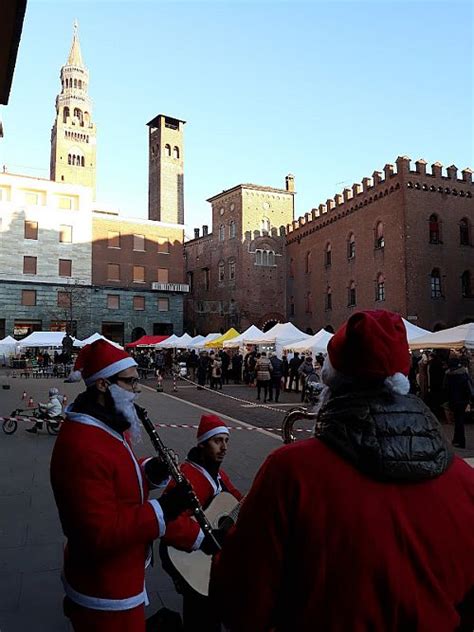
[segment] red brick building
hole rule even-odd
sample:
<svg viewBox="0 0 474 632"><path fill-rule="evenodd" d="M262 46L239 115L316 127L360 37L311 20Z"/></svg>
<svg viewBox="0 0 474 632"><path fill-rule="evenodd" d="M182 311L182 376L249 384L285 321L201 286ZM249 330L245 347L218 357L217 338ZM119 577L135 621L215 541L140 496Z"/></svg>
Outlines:
<svg viewBox="0 0 474 632"><path fill-rule="evenodd" d="M395 167L387 163L383 173L376 171L371 178L364 178L361 184L355 184L287 226L286 253L288 269L287 292L287 314L298 328L317 330L322 327L336 328L357 309L382 308L393 310L422 327L433 329L456 325L474 318L474 256L472 226L474 205L472 171L466 168L459 174L455 166L448 167L444 173L441 163L435 163L428 172L425 161L417 160L412 170L409 157L398 157Z"/></svg>
<svg viewBox="0 0 474 632"><path fill-rule="evenodd" d="M195 239L185 243L185 253L187 276L190 292L185 301L185 331L204 334L214 331L227 330L231 325L241 331L253 324L265 328L286 319L286 289L285 226L294 218L294 180L292 175L286 177L285 189L272 188L249 184L240 184L208 199L212 206L212 233L204 225L202 237L199 230L195 228Z"/></svg>

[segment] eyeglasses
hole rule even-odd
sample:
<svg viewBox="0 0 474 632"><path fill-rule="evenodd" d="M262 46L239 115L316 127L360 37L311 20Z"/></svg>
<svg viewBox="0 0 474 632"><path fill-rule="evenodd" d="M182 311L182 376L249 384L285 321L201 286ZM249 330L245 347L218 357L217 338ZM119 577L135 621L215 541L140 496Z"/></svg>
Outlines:
<svg viewBox="0 0 474 632"><path fill-rule="evenodd" d="M139 383L139 378L133 377L120 377L118 376L115 380L123 382L133 387L134 389Z"/></svg>

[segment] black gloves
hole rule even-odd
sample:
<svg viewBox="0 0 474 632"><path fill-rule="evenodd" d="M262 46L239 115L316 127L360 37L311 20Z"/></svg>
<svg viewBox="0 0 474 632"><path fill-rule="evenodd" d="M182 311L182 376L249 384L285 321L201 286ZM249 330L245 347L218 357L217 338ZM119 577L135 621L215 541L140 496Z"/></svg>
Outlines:
<svg viewBox="0 0 474 632"><path fill-rule="evenodd" d="M165 521L168 522L174 519L187 510L191 508L190 495L190 490L193 490L186 484L181 485L177 485L168 491L165 492L158 500L162 509Z"/></svg>
<svg viewBox="0 0 474 632"><path fill-rule="evenodd" d="M167 465L158 457L153 457L145 463L144 468L146 476L149 482L153 485L158 486L162 483L169 477L169 473Z"/></svg>
<svg viewBox="0 0 474 632"><path fill-rule="evenodd" d="M201 544L200 548L205 554L209 555L213 555L220 550L215 544L213 540L209 537L205 536ZM212 534L219 544L221 548L228 530L229 529L212 529Z"/></svg>

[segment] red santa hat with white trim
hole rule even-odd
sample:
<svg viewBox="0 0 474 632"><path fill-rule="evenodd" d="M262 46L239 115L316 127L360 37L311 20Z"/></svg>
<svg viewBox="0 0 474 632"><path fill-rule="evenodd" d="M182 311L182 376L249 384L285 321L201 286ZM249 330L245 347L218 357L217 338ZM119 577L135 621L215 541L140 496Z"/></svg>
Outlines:
<svg viewBox="0 0 474 632"><path fill-rule="evenodd" d="M367 310L355 313L341 326L328 343L328 357L333 369L345 376L361 381L373 382L382 381L392 390L400 394L405 394L409 392L409 382L407 378L411 362L405 325L399 314L383 310Z"/></svg>
<svg viewBox="0 0 474 632"><path fill-rule="evenodd" d="M78 382L82 377L87 387L91 385L98 379L110 377L126 369L137 365L134 359L125 351L111 344L107 340L100 339L82 348L77 356L73 371L66 380L68 382Z"/></svg>
<svg viewBox="0 0 474 632"><path fill-rule="evenodd" d="M197 443L199 444L206 441L217 434L230 434L229 429L223 420L216 415L206 414L207 415L202 415L197 432Z"/></svg>

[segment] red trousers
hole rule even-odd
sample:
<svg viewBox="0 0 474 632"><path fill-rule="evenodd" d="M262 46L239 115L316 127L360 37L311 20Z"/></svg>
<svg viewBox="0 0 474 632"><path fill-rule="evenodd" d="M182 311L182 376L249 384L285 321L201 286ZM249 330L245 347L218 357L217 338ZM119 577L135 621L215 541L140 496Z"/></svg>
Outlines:
<svg viewBox="0 0 474 632"><path fill-rule="evenodd" d="M145 620L144 605L128 610L118 611L102 611L85 608L76 604L66 598L64 606L65 615L70 619L74 632L145 632Z"/></svg>

